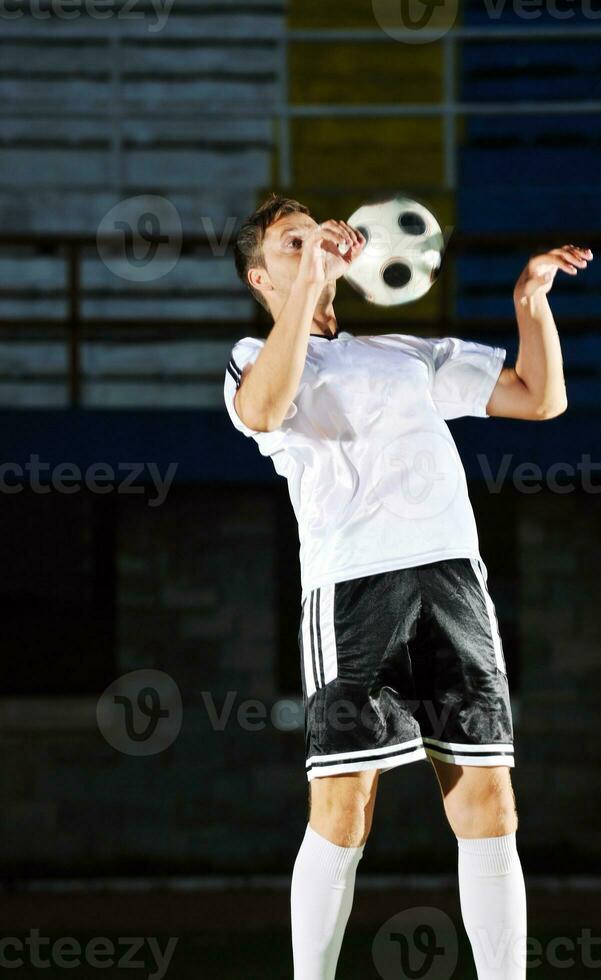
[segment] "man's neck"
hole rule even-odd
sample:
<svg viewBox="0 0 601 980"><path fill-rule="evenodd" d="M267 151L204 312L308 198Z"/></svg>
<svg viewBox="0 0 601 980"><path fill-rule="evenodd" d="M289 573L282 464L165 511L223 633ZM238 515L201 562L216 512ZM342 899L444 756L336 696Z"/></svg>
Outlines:
<svg viewBox="0 0 601 980"><path fill-rule="evenodd" d="M324 308L317 307L314 314L310 334L319 334L329 338L337 337L338 331L338 325L331 300Z"/></svg>

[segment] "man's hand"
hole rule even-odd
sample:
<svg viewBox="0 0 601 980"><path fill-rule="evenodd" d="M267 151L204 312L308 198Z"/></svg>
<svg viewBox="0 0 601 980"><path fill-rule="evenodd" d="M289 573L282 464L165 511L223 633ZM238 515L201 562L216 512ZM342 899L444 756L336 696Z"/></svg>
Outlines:
<svg viewBox="0 0 601 980"><path fill-rule="evenodd" d="M514 289L514 301L525 307L530 298L536 296L544 296L551 290L557 271L561 269L571 275L576 275L579 269L584 269L593 257L591 250L587 248L580 248L573 245L566 245L540 255L532 256L518 280Z"/></svg>
<svg viewBox="0 0 601 980"><path fill-rule="evenodd" d="M570 275L576 275L579 269L584 269L593 257L590 249L568 245L532 257L516 283L513 295L519 332L519 348L515 367L502 369L486 407L487 414L491 416L537 420L552 419L567 409L567 396L559 337L550 306L545 297L552 287L557 271L561 269Z"/></svg>
<svg viewBox="0 0 601 980"><path fill-rule="evenodd" d="M345 221L328 220L319 226L306 237L303 243L301 260L298 271L297 279L306 284L315 283L320 284L337 279L344 275L353 261L360 254L366 243L365 237L358 231L352 228Z"/></svg>

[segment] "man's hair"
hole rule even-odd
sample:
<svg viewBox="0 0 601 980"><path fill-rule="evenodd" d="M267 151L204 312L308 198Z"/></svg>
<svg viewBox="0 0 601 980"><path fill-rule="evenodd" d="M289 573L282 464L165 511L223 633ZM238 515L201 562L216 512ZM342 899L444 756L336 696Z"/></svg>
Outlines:
<svg viewBox="0 0 601 980"><path fill-rule="evenodd" d="M262 294L249 283L247 276L249 269L256 267L265 268L265 262L263 250L263 242L267 229L281 218L294 213L310 214L309 209L297 201L279 194L273 193L244 222L239 231L234 248L234 255L237 272L241 280L245 283L256 300L269 312L269 306Z"/></svg>

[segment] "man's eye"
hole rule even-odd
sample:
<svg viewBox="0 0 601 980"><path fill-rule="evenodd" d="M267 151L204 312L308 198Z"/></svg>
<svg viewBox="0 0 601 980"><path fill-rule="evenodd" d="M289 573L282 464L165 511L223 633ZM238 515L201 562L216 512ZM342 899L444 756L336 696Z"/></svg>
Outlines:
<svg viewBox="0 0 601 980"><path fill-rule="evenodd" d="M298 238L293 238L295 239L290 240L289 245L290 245L295 249L302 247L302 239Z"/></svg>

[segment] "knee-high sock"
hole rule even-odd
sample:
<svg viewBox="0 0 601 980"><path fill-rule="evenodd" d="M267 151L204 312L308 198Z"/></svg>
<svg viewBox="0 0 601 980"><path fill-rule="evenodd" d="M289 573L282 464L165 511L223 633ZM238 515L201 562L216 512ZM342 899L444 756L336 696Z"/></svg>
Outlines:
<svg viewBox="0 0 601 980"><path fill-rule="evenodd" d="M458 865L460 898L463 921L470 940L479 980L526 980L526 954L527 912L524 880L516 843L516 835L513 833L496 837L473 839L458 838Z"/></svg>
<svg viewBox="0 0 601 980"><path fill-rule="evenodd" d="M294 980L333 980L345 930L352 906L357 867L365 846L348 848L335 845L314 831L308 824L293 870L291 893L292 940L294 967Z"/></svg>

